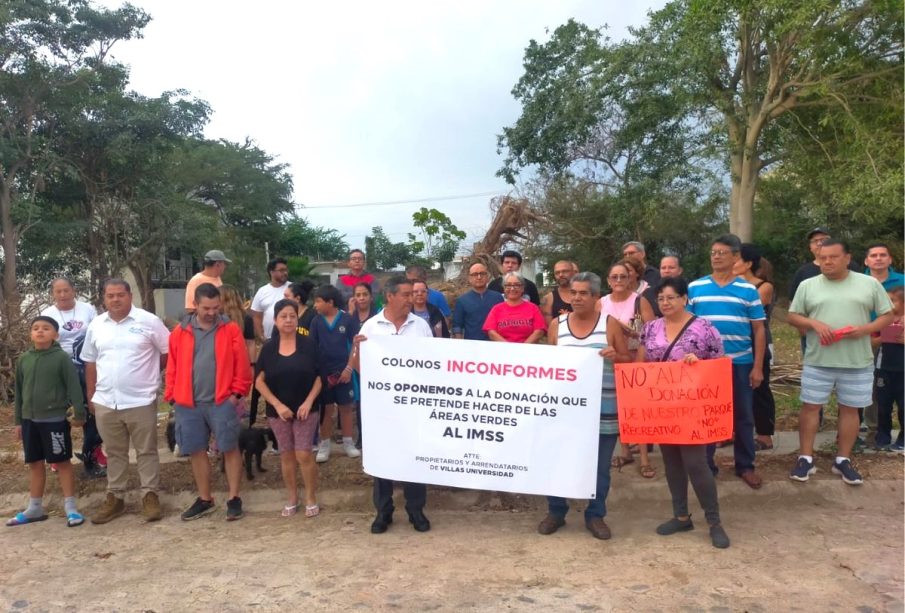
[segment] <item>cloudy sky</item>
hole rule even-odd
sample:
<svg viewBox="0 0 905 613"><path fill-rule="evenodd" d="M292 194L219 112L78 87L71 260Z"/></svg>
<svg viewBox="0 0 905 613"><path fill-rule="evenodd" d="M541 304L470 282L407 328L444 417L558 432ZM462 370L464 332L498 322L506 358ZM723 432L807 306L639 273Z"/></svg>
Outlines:
<svg viewBox="0 0 905 613"><path fill-rule="evenodd" d="M118 44L112 55L131 66L132 88L147 96L182 87L208 102L215 111L206 136L241 141L248 137L291 168L295 187L294 198L312 224L335 228L346 234L351 246L362 246L371 226L381 225L394 240L403 240L411 227L411 213L423 205L441 209L468 235L467 243L479 239L490 223L488 205L491 195L507 193L509 187L494 175L502 161L496 150L496 134L516 120L520 110L509 91L521 75L523 50L531 39L544 40L550 31L572 17L594 26L608 24L611 38L622 38L628 25L643 25L647 11L663 2L618 2L595 0L511 0L440 2L409 1L323 3L312 2L205 0L132 0L154 17L141 40ZM344 207L361 204L414 201L402 204ZM117 6L119 2L104 0L104 5Z"/></svg>

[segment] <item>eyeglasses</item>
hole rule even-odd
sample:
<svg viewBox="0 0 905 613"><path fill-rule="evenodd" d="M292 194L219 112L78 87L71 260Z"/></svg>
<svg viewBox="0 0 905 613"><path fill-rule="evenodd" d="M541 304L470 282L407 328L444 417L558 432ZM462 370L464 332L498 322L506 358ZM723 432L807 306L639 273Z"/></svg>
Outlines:
<svg viewBox="0 0 905 613"><path fill-rule="evenodd" d="M507 284L503 285L504 289L522 289L524 285L518 284Z"/></svg>
<svg viewBox="0 0 905 613"><path fill-rule="evenodd" d="M471 277L483 277L488 275L488 273L486 272L475 272L473 273L469 273L470 278Z"/></svg>
<svg viewBox="0 0 905 613"><path fill-rule="evenodd" d="M288 273L288 268L284 267L279 267L274 269L273 268L273 272L282 273Z"/></svg>
<svg viewBox="0 0 905 613"><path fill-rule="evenodd" d="M622 255L625 257L633 256L641 252L637 251L624 251Z"/></svg>
<svg viewBox="0 0 905 613"><path fill-rule="evenodd" d="M732 250L711 250L709 254L713 257L722 257L731 254L736 252Z"/></svg>
<svg viewBox="0 0 905 613"><path fill-rule="evenodd" d="M609 275L607 278L612 281L621 281L626 280L630 277L626 274L616 274L612 275Z"/></svg>
<svg viewBox="0 0 905 613"><path fill-rule="evenodd" d="M683 296L673 295L667 296L658 296L656 300L658 304L670 303L681 299Z"/></svg>
<svg viewBox="0 0 905 613"><path fill-rule="evenodd" d="M810 240L809 243L813 245L822 245L825 241L829 240L830 237L824 237L822 238L815 238Z"/></svg>

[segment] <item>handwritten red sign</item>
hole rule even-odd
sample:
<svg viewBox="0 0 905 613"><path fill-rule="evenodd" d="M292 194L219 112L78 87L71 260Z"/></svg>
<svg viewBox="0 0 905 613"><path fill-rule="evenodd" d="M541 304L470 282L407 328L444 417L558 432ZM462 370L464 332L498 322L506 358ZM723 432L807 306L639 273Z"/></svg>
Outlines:
<svg viewBox="0 0 905 613"><path fill-rule="evenodd" d="M616 364L615 369L620 441L627 443L704 444L730 439L733 433L733 410L731 361L728 357L711 360L702 360L692 364L681 362L660 362Z"/></svg>

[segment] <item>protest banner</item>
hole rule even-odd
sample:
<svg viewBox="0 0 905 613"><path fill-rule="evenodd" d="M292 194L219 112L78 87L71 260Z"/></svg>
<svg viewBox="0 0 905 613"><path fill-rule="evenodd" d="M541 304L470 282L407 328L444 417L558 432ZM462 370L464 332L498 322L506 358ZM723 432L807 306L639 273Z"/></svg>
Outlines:
<svg viewBox="0 0 905 613"><path fill-rule="evenodd" d="M615 364L618 415L621 441L626 443L704 444L730 439L733 434L733 409L731 361L728 357L710 360L701 360L693 364L681 362L656 362L621 364Z"/></svg>
<svg viewBox="0 0 905 613"><path fill-rule="evenodd" d="M387 336L371 338L361 343L361 388L364 471L370 475L389 479L479 489L590 499L595 496L602 366L601 356L587 349L474 341Z"/></svg>

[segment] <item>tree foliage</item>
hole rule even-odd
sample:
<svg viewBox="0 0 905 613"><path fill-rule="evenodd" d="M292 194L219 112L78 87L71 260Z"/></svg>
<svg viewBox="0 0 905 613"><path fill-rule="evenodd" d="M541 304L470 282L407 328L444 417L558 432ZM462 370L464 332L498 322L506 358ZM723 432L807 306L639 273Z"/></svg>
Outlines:
<svg viewBox="0 0 905 613"><path fill-rule="evenodd" d="M650 15L647 25L631 30L628 40L615 42L604 37L602 32L573 21L557 28L546 43L530 42L525 53L525 73L512 91L523 110L515 124L504 129L498 143L507 156L500 174L512 182L521 170L532 166L555 176L575 174L604 187L623 190L647 181L672 189L697 183L709 173L717 173L729 187L729 227L745 239L751 239L754 201L763 170L807 150L871 165L871 133L902 134L902 7L900 1L824 0L794 4L781 0L676 0ZM901 203L901 183L892 172L880 178L886 198ZM901 168L901 146L878 169ZM847 132L842 150L825 144ZM830 134L843 119L849 126ZM896 148L883 146L886 157ZM876 192L860 181L861 189Z"/></svg>
<svg viewBox="0 0 905 613"><path fill-rule="evenodd" d="M386 234L381 226L372 227L371 233L365 239L365 249L369 264L377 270L390 270L398 266L405 265L415 260L417 256L413 251L411 245L401 242L393 242Z"/></svg>
<svg viewBox="0 0 905 613"><path fill-rule="evenodd" d="M412 233L408 234L410 249L413 253L417 254L431 266L435 263L441 264L452 261L460 243L466 236L465 232L461 231L446 214L436 209L421 208L412 215L413 225L419 232L420 237Z"/></svg>
<svg viewBox="0 0 905 613"><path fill-rule="evenodd" d="M302 255L313 261L343 260L347 257L350 247L345 239L345 235L334 229L330 229L319 226L311 226L308 220L293 213L281 219L279 234L275 244L276 251L286 254Z"/></svg>

